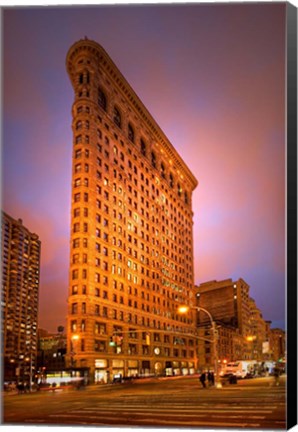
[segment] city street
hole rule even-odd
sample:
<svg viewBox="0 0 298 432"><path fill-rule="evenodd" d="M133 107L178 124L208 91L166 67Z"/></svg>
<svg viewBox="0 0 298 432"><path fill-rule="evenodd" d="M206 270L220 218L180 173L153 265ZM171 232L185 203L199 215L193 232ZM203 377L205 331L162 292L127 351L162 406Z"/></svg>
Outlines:
<svg viewBox="0 0 298 432"><path fill-rule="evenodd" d="M70 390L16 395L6 394L3 398L3 417L2 422L7 425L12 424L30 424L45 425L49 424L103 426L136 426L167 427L236 428L285 429L285 377L281 378L279 386L274 386L274 377L240 380L237 384L231 385L227 384L220 389L210 388L202 389L197 376L192 377L158 378L136 380L132 383L91 386L81 390Z"/></svg>

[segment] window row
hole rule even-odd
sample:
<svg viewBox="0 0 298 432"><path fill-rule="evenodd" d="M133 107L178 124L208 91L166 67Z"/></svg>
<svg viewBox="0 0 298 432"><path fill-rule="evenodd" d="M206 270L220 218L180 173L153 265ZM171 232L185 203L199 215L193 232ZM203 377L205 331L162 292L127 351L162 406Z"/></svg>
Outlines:
<svg viewBox="0 0 298 432"><path fill-rule="evenodd" d="M162 329L160 321L153 320L148 317L133 314L129 312L125 312L119 308L119 301L116 306L108 305L110 306L98 305L94 305L94 315L99 317L131 323ZM176 304L172 306L172 312L169 309L163 310L154 306L146 305L142 303L140 308L137 306L136 301L130 300L132 304L128 306L139 311L143 311L146 315L150 314L155 315L168 320L169 319L184 323L190 324L191 320L177 312ZM79 308L79 303L72 303L70 313L72 315L87 315L87 307L85 302L81 302ZM166 325L164 322L164 329L166 329Z"/></svg>
<svg viewBox="0 0 298 432"><path fill-rule="evenodd" d="M151 166L155 169L159 170L159 172L162 178L168 181L170 188L175 189L175 183L174 176L170 171L168 174L164 162L159 162L155 152L151 151L149 155ZM107 111L107 100L104 92L100 88L98 91L98 103L101 108ZM120 128L122 127L122 122L120 110L114 106L113 116L113 120L116 125ZM135 130L133 125L129 121L127 128L127 136L129 141L135 143ZM188 192L184 191L184 192L179 182L177 182L176 185L177 192L179 197L184 197L184 201L187 205L189 202ZM79 130L83 128L89 130L90 126L89 120L82 121L81 119L76 122L75 129ZM139 150L142 156L148 156L147 151L147 146L144 140L141 137L139 144ZM116 146L114 146L114 152L115 156L118 156L118 150ZM123 152L120 152L120 157L124 162L124 156ZM98 129L98 135L101 139L102 133ZM84 142L89 143L89 135ZM76 138L80 143L81 136ZM129 161L129 166L131 169L131 161Z"/></svg>
<svg viewBox="0 0 298 432"><path fill-rule="evenodd" d="M158 343L178 345L194 348L195 344L194 339L189 339L179 335L180 336L165 334L158 332L140 332L135 329L129 329L128 333L122 333L122 327L115 327L121 330L114 330L115 336L109 336L109 341L112 337L112 339L115 343L120 345L126 341L132 340L136 343L142 343L146 342L148 344L158 342ZM70 324L71 333L84 332L86 331L86 321L87 320L83 319L79 321L73 319ZM93 334L100 336L106 337L108 335L107 324L103 322L95 322L93 326Z"/></svg>
<svg viewBox="0 0 298 432"><path fill-rule="evenodd" d="M185 349L180 350L176 348L172 349L168 347L162 347L158 352L158 353L154 351L154 347L146 345L139 346L135 344L129 343L126 349L126 354L131 355L142 355L149 356L153 353L157 355L172 358L170 357L181 358L194 358L194 351L192 350L189 351ZM110 342L106 341L94 339L93 352L105 353L109 350L112 352L119 354L124 350L120 345L110 346ZM83 352L85 351L85 346L84 339L82 339L79 344L79 346L76 345L76 350Z"/></svg>
<svg viewBox="0 0 298 432"><path fill-rule="evenodd" d="M170 290L162 289L158 283L151 283L151 292L144 291L137 287L133 287L129 285L124 285L124 283L118 280L112 279L112 287L113 289L119 297L127 294L132 297L150 302L154 304L160 304L165 307L169 308L173 301L176 302L177 300L177 295L176 291ZM96 297L100 297L107 300L111 299L111 293L106 289L95 287L93 294ZM91 293L87 291L87 286L83 284L80 291L79 289L79 285L72 285L71 295L75 296L79 294L86 295ZM185 303L185 299L181 297L181 304ZM116 300L118 297L112 297Z"/></svg>

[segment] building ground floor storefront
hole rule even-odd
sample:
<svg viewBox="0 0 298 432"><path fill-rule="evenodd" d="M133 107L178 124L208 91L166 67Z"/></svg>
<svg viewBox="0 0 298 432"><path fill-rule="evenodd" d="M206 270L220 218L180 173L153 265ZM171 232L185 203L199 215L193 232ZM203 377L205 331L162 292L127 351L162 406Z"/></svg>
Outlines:
<svg viewBox="0 0 298 432"><path fill-rule="evenodd" d="M94 367L69 367L59 371L45 371L43 375L39 377L37 384L43 384L54 385L58 387L73 383L80 382L85 385L90 384L109 384L127 379L135 379L145 377L151 377L188 375L192 375L196 373L195 365L193 361L162 360L150 359L152 360L134 359L116 359L111 358L107 359L95 359L94 363Z"/></svg>
<svg viewBox="0 0 298 432"><path fill-rule="evenodd" d="M115 382L116 379L126 379L156 376L192 375L196 373L196 365L194 360L182 359L160 358L153 357L147 358L132 358L110 356L106 357L104 356L100 357L95 357L83 358L85 359L76 358L75 365L69 365L67 369L82 370L88 370L88 383L93 384L102 384Z"/></svg>
<svg viewBox="0 0 298 432"><path fill-rule="evenodd" d="M121 358L114 359L95 359L94 373L90 368L90 378L95 383L109 383L119 378L136 378L154 376L163 376L184 375L195 374L195 365L193 361L188 361L145 359L119 359Z"/></svg>

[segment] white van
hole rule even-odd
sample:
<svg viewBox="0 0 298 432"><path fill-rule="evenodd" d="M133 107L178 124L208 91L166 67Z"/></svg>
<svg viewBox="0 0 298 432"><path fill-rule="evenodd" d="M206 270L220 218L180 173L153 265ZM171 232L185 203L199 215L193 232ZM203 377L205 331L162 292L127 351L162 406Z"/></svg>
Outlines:
<svg viewBox="0 0 298 432"><path fill-rule="evenodd" d="M220 374L223 375L221 376L230 374L234 375L238 378L246 378L253 375L254 365L257 361L249 361L243 360L245 361L238 361L227 363L223 370L222 370Z"/></svg>

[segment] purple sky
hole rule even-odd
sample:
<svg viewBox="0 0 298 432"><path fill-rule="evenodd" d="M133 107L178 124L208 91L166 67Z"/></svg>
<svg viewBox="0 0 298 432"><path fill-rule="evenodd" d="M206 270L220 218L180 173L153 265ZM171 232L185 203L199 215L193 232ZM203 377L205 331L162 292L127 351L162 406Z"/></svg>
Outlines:
<svg viewBox="0 0 298 432"><path fill-rule="evenodd" d="M193 195L195 283L241 277L250 285L250 293L263 313L264 318L272 321L272 327L284 327L285 307L285 4L268 3L159 5L17 8L5 10L3 18L3 144L2 148L3 174L2 208L13 217L22 218L25 226L39 235L42 243L39 326L55 332L59 324L64 325L67 309L71 184L71 160L72 152L71 111L73 92L65 67L66 52L74 42L87 36L103 46L200 183Z"/></svg>

